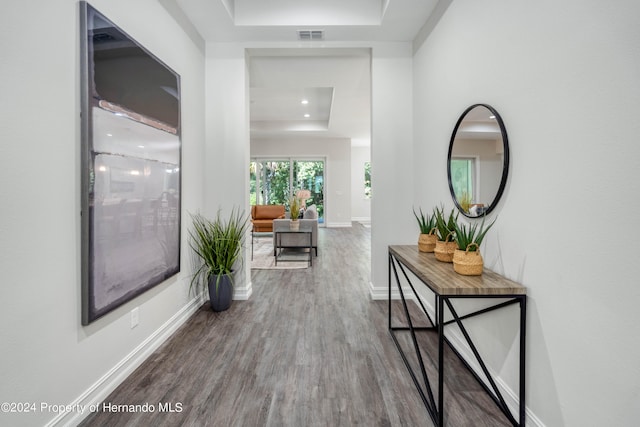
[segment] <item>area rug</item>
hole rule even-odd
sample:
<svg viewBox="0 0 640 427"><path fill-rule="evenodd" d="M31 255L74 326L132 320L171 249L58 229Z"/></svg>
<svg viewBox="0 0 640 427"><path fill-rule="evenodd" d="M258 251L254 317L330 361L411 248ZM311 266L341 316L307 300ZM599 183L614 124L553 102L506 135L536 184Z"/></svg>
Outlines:
<svg viewBox="0 0 640 427"><path fill-rule="evenodd" d="M293 261L278 261L277 267L275 264L275 258L273 254L273 240L272 236L253 237L253 259L251 262L251 269L300 269L308 267L308 252L298 251L290 251L286 252L286 259Z"/></svg>

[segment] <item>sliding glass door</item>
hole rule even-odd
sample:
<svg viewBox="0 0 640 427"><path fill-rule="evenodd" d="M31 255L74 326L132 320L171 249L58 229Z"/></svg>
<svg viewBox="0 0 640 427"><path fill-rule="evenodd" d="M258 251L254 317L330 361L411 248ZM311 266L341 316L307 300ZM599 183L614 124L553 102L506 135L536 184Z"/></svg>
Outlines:
<svg viewBox="0 0 640 427"><path fill-rule="evenodd" d="M303 202L308 206L315 204L318 212L319 223L324 223L324 161L320 160L312 161L298 160L294 160L292 170L294 186L294 191L305 190L310 191L310 197Z"/></svg>
<svg viewBox="0 0 640 427"><path fill-rule="evenodd" d="M250 166L250 198L251 204L286 204L289 198L290 192L290 160L252 160Z"/></svg>
<svg viewBox="0 0 640 427"><path fill-rule="evenodd" d="M316 204L320 224L324 222L325 207L324 200L324 160L311 160L294 158L282 159L256 159L250 161L250 204L279 204L288 205L289 198L301 190L309 190L310 196L303 201L307 206Z"/></svg>

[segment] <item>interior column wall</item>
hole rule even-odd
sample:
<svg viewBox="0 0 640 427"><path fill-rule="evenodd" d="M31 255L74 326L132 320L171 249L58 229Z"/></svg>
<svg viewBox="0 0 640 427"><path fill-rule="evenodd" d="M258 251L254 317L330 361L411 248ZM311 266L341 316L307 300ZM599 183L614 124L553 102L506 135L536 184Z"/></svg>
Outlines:
<svg viewBox="0 0 640 427"><path fill-rule="evenodd" d="M413 155L412 52L410 43L389 43L374 46L372 50L372 123L371 168L372 179L371 222L372 259L371 296L375 298L387 298L388 264L388 244L403 244L417 242L417 230L411 208L414 183L411 171Z"/></svg>
<svg viewBox="0 0 640 427"><path fill-rule="evenodd" d="M205 167L205 214L210 217L215 217L219 210L223 218L227 218L232 209L239 209L250 218L249 205L249 116L248 63L243 45L233 43L208 43L206 50L206 140ZM245 262L237 274L233 299L247 299L251 296L250 272L250 263ZM245 244L244 260L248 259L250 244Z"/></svg>

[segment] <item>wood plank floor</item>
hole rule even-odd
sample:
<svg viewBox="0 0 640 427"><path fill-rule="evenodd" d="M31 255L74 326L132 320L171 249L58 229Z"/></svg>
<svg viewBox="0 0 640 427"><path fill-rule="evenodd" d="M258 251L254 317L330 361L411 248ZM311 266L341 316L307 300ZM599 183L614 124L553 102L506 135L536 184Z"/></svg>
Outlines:
<svg viewBox="0 0 640 427"><path fill-rule="evenodd" d="M319 233L319 253L312 268L293 270L252 270L253 294L249 301L235 301L228 311L216 314L205 305L104 401L113 405L151 404L155 412L102 412L93 414L83 422L82 426L356 426L429 426L433 425L387 329L387 301L370 301L368 290L370 278L370 230L354 222L353 228L321 229ZM445 368L449 379L445 388L446 409L445 426L507 426L511 424L451 352L447 351ZM421 344L432 349L436 346L435 335L422 331L420 338ZM437 384L433 358L425 357L431 381ZM174 413L158 411L158 403L173 405ZM407 337L401 337L406 349L410 345ZM400 314L399 304L392 312Z"/></svg>

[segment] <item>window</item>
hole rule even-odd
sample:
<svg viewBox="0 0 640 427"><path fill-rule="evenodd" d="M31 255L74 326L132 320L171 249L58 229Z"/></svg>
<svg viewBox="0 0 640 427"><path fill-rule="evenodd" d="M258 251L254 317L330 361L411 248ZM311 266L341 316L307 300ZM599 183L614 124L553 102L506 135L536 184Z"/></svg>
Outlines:
<svg viewBox="0 0 640 427"><path fill-rule="evenodd" d="M459 204L462 206L469 203L473 203L476 199L474 191L475 158L453 158L451 161L451 181L456 198Z"/></svg>

